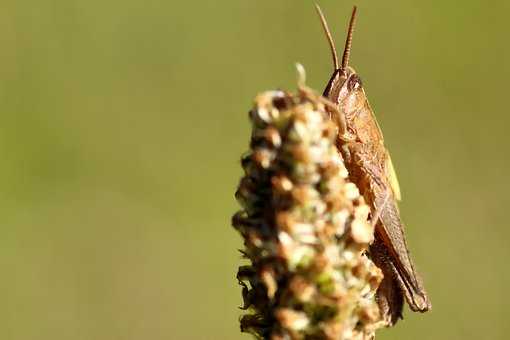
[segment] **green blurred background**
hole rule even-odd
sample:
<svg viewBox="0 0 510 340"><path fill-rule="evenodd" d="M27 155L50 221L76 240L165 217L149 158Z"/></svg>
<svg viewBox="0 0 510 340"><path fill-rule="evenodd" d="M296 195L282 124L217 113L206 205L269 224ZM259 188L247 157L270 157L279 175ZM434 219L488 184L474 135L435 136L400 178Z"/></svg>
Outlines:
<svg viewBox="0 0 510 340"><path fill-rule="evenodd" d="M235 277L242 242L230 225L230 217L238 208L233 196L241 172L238 159L247 148L250 131L247 116L253 97L260 91L277 88L295 89L295 61L306 65L309 85L322 91L332 70L329 51L311 1L282 0L228 1L3 0L0 9L0 339L12 340L39 339L250 339L237 331L241 295ZM432 1L358 1L359 15L351 62L363 79L369 99L378 116L399 175L404 200L401 206L413 255L434 303L432 312L422 315L405 312L405 320L394 329L381 331L377 339L506 339L510 328L507 320L509 272L509 183L508 90L510 50L508 42L510 4L503 1ZM338 44L342 46L352 1L320 1Z"/></svg>

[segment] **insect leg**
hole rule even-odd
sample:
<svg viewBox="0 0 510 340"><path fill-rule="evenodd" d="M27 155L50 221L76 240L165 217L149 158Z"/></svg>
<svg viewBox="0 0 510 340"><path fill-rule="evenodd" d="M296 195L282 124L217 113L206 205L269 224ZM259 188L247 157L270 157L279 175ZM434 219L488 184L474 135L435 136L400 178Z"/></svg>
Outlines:
<svg viewBox="0 0 510 340"><path fill-rule="evenodd" d="M425 312L431 308L431 304L425 291L420 277L414 268L407 246L404 233L404 227L400 219L397 206L395 201L390 200L385 204L385 208L381 210L380 222L376 227L376 239L380 239L386 248L389 256L391 265L397 273L395 279L400 286L409 304L410 308L414 311ZM381 202L382 198L376 201ZM376 202L375 206L379 205Z"/></svg>
<svg viewBox="0 0 510 340"><path fill-rule="evenodd" d="M375 241L371 244L369 249L370 257L377 267L383 271L384 277L376 293L376 298L382 318L387 325L390 326L394 325L402 316L404 297L398 279L399 275L395 268L392 264L390 256L384 244L380 238L376 237Z"/></svg>

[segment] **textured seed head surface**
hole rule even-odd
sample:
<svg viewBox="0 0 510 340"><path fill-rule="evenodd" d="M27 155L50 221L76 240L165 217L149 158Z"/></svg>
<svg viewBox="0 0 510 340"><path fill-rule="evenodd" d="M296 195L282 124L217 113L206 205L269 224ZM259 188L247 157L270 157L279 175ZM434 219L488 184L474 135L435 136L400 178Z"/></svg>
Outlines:
<svg viewBox="0 0 510 340"><path fill-rule="evenodd" d="M264 339L373 339L375 330L382 325L374 294L382 278L381 271L364 255L373 238L373 228L367 221L370 210L354 184L347 181L347 171L335 145L336 129L318 96L302 91L295 95L282 91L269 91L256 96L254 107L249 114L252 130L249 152L243 156L241 162L244 172L235 195L242 209L233 216L232 224L244 239L243 255L250 263L239 268L237 278L242 287L245 313L241 318L241 330Z"/></svg>

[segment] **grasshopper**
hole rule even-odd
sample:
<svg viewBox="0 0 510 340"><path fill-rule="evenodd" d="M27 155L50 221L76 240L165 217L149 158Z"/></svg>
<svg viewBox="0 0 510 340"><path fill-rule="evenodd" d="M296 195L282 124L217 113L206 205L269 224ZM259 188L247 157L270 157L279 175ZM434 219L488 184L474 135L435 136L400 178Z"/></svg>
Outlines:
<svg viewBox="0 0 510 340"><path fill-rule="evenodd" d="M335 69L322 95L335 105L336 110L329 110L332 119L337 123L339 131L337 146L344 159L350 178L359 188L361 193L371 208L371 219L375 226L374 241L369 248L369 256L383 272L384 278L377 292L377 299L383 320L390 326L396 323L402 316L404 296L412 311L424 312L432 308L423 286L421 279L415 270L408 249L397 203L401 198L399 186L389 153L384 145L382 133L367 99L361 80L353 68L348 66L357 8L353 8L341 63L339 62L335 46L325 18L320 8L315 5L331 50Z"/></svg>

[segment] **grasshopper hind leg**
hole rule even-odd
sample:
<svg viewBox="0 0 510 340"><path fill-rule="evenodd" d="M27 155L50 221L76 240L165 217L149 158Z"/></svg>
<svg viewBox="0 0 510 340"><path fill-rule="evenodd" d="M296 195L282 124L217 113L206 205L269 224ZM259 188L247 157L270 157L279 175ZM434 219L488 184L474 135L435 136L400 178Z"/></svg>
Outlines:
<svg viewBox="0 0 510 340"><path fill-rule="evenodd" d="M390 257L386 248L380 239L376 238L374 242L369 248L370 256L375 265L383 271L384 277L377 291L376 296L377 301L382 318L388 326L394 325L399 319L403 319L402 312L403 311L404 297L401 287L398 281L398 274L391 261Z"/></svg>

